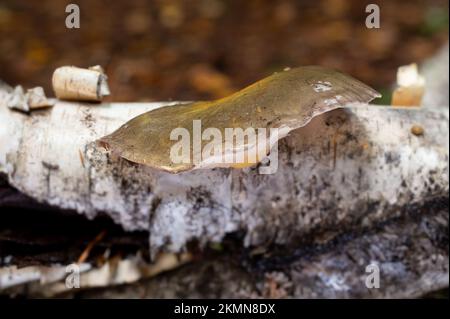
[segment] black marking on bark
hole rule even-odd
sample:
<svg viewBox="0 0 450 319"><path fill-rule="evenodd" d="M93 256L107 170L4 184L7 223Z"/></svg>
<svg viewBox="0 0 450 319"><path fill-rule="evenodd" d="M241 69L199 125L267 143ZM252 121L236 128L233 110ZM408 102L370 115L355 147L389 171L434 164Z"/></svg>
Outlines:
<svg viewBox="0 0 450 319"><path fill-rule="evenodd" d="M295 247L272 245L269 249L272 253L268 256L255 258L251 256L250 251L254 246L244 250L241 261L248 271L253 272L264 272L284 269L290 264L302 259L309 260L317 255L338 250L341 247L347 243L358 238L371 235L381 231L385 228L397 223L401 224L407 221L418 222L426 215L431 217L442 211L449 211L448 197L442 196L441 197L431 198L419 204L412 204L402 207L392 208L392 210L399 210L403 212L401 215L385 220L379 221L371 226L361 227L360 222L354 222L346 229L342 229L340 233L324 244L317 243L316 240L324 230L318 229L314 231L295 242ZM436 236L429 236L435 246L448 250L449 241L448 230L448 221L440 226L444 232L438 232ZM378 203L373 203L367 206L368 213Z"/></svg>
<svg viewBox="0 0 450 319"><path fill-rule="evenodd" d="M386 164L399 165L400 163L401 158L399 153L395 153L390 151L386 151L384 157L385 155L385 160Z"/></svg>
<svg viewBox="0 0 450 319"><path fill-rule="evenodd" d="M53 171L57 171L59 169L59 165L46 162L47 161L42 161L41 163L42 165L46 170L45 176L45 180L47 196L50 198L51 198L51 189L50 185L51 179L51 175Z"/></svg>

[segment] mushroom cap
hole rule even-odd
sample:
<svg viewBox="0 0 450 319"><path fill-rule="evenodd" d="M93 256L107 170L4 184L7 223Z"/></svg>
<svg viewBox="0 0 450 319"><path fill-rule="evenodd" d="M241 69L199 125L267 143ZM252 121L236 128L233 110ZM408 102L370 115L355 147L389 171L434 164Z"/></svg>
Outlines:
<svg viewBox="0 0 450 319"><path fill-rule="evenodd" d="M170 105L147 112L132 119L111 134L99 139L99 144L131 162L142 164L173 173L204 167L242 167L246 166L222 163L204 165L213 162L210 158L202 158L200 162L195 162L194 157L199 151L193 147L193 120L200 120L202 130L213 127L224 137L226 128L257 129L265 128L268 132L272 127L282 131L278 138L282 138L290 131L304 126L315 116L352 103L367 103L381 95L363 83L349 76L333 70L317 66L306 66L275 73L227 97L213 101L209 101ZM189 156L191 160L176 164L170 156L172 148L177 141L170 138L172 131L177 128L186 128L191 140ZM229 148L223 139L215 142L223 154ZM254 141L244 140L241 145L247 150L255 146ZM255 162L261 161L262 157L260 153ZM257 163L251 162L248 166Z"/></svg>

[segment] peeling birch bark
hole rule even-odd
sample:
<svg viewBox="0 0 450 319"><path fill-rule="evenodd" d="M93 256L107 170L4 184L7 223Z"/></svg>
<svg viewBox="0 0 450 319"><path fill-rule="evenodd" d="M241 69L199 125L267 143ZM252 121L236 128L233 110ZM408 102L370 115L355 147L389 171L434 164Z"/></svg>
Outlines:
<svg viewBox="0 0 450 319"><path fill-rule="evenodd" d="M107 76L103 73L103 69L99 66L96 66L86 69L70 66L66 66L58 68L53 72L52 83L55 95L57 98L66 100L87 101L101 101L104 96L108 96L110 93L107 81Z"/></svg>
<svg viewBox="0 0 450 319"><path fill-rule="evenodd" d="M29 89L27 90L27 94L29 109L32 110L44 108L52 106L52 103L49 102L42 87L34 87L36 88Z"/></svg>
<svg viewBox="0 0 450 319"><path fill-rule="evenodd" d="M141 279L153 277L163 272L171 270L180 266L192 260L192 257L188 252L180 255L170 254L162 254L151 264L145 262L140 255L133 256L123 259L117 258L113 258L101 266L97 266L86 263L82 263L77 265L80 272L79 285L82 289L103 287L133 283ZM7 290L11 293L20 293L21 290L26 289L29 296L50 297L72 290L67 286L66 279L68 274L67 267L71 267L76 264L65 266L60 265L44 266L32 266L20 268L19 269L15 266L0 268L0 291Z"/></svg>
<svg viewBox="0 0 450 319"><path fill-rule="evenodd" d="M406 207L440 197L448 197L448 108L403 109L368 105L358 105L337 110L319 116L305 127L295 131L280 143L278 173L271 175L258 175L257 169L217 169L188 172L175 175L130 163L124 160L114 160L92 142L100 137L110 133L132 117L163 105L162 103L106 103L93 107L86 104L57 101L53 108L30 117L11 111L4 106L4 93L0 93L0 171L6 175L10 184L38 201L65 209L73 209L90 218L104 212L127 230L149 230L150 246L153 255L162 250L177 252L183 250L189 241L196 240L203 244L222 240L226 234L242 230L245 234L245 245L262 245L267 243L288 244L303 238L319 234L328 237L354 229L370 226L403 214ZM419 136L412 134L411 127L418 124L424 128L424 134Z"/></svg>
<svg viewBox="0 0 450 319"><path fill-rule="evenodd" d="M397 73L397 83L398 87L394 91L392 97L392 106L417 106L422 104L422 99L424 94L425 88L425 80L419 73L417 64L412 64L399 67Z"/></svg>
<svg viewBox="0 0 450 319"><path fill-rule="evenodd" d="M24 90L22 86L18 85L13 89L9 90L9 97L7 100L7 106L11 109L15 109L27 113L33 110L49 107L53 105L47 98L42 87L35 87L31 89L28 89L25 94Z"/></svg>

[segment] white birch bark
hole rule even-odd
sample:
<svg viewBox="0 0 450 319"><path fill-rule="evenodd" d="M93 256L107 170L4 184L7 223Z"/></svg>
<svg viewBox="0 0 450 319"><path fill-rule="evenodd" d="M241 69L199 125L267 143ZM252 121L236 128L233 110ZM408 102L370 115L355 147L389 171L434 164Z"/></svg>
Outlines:
<svg viewBox="0 0 450 319"><path fill-rule="evenodd" d="M98 105L56 101L53 108L28 115L12 111L5 106L5 90L0 90L0 171L6 175L10 184L38 201L66 209L73 209L90 218L104 212L127 230L149 230L152 254L162 250L177 252L184 249L186 243L195 239L203 243L221 240L226 234L240 230L245 231L245 245L257 245L267 242L285 244L314 233L329 234L338 233L350 228L368 226L401 214L410 205L422 203L437 197L448 197L448 108L402 109L370 105L359 105L329 112L318 117L305 127L295 131L279 143L279 167L277 173L272 175L258 175L257 170L221 169L192 171L174 175L124 161L112 159L92 142L98 138L110 133L132 117L161 106L165 103L104 103ZM416 136L411 131L412 125L420 125L424 130L423 136Z"/></svg>

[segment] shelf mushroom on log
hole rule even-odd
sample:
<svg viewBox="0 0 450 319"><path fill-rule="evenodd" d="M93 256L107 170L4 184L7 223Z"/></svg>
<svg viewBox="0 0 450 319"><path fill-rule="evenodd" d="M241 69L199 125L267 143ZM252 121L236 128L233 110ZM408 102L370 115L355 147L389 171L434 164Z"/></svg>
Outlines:
<svg viewBox="0 0 450 319"><path fill-rule="evenodd" d="M55 101L53 108L31 117L9 110L4 104L9 91L4 88L0 92L0 170L10 185L39 202L63 209L74 210L91 219L103 212L127 231L148 230L151 255L155 256L161 252L182 252L193 239L203 246L209 243L222 241L226 235L241 232L244 247L289 247L293 257L278 264L279 258L248 262L259 269L270 271L288 269L294 282L315 280L308 290L292 290L292 296L304 297L323 296L401 296L408 290L409 297L448 285L448 238L436 239L414 223L427 223L439 230L448 229L448 206L442 204L448 197L448 107L404 108L358 104L353 104L316 116L305 126L293 131L279 143L279 167L276 174L261 175L252 167L243 169L223 168L189 171L173 174L118 158L112 158L94 142L98 139L111 133L127 121L142 113L163 107L168 103L104 103L94 106L77 102ZM397 249L388 243L402 244L409 235L414 236L411 240L422 240L410 247L423 269L417 275L405 266L412 259L396 260L390 253ZM384 287L376 292L368 291L361 281L366 265L376 261L388 274ZM340 252L345 247L359 259L348 258L346 269L338 269L343 256ZM423 129L422 134L414 134L412 128L418 125ZM394 231L401 223L409 226ZM314 256L303 259L306 254L308 250ZM424 244L427 248L430 256L423 253ZM436 258L434 262L427 263L426 258Z"/></svg>

